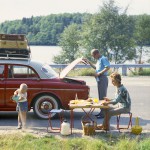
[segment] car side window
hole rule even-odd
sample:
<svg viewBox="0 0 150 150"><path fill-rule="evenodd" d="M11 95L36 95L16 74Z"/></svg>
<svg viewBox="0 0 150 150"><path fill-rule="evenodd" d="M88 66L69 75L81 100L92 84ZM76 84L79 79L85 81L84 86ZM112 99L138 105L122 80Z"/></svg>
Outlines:
<svg viewBox="0 0 150 150"><path fill-rule="evenodd" d="M27 66L14 65L10 65L8 68L8 77L11 78L38 78L38 76L36 72L31 68Z"/></svg>
<svg viewBox="0 0 150 150"><path fill-rule="evenodd" d="M4 78L4 65L0 65L0 78Z"/></svg>

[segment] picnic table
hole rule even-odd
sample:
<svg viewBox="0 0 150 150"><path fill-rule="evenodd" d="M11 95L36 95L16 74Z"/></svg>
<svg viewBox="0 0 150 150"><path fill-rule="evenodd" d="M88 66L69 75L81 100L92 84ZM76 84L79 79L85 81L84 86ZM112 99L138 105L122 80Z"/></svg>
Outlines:
<svg viewBox="0 0 150 150"><path fill-rule="evenodd" d="M85 101L85 102L80 103L80 100L79 103L74 103L76 104L71 103L71 101L73 101L72 99L69 104L69 106L71 111L70 112L71 122L70 120L71 132L72 134L72 130L74 126L74 109L80 109L85 113L86 117L90 118L91 120L90 116L94 111L97 107L98 108L104 109L105 114L106 118L106 125L105 123L106 129L106 133L108 129L108 112L109 106L103 105L104 100L101 100L97 103L92 102L90 103Z"/></svg>

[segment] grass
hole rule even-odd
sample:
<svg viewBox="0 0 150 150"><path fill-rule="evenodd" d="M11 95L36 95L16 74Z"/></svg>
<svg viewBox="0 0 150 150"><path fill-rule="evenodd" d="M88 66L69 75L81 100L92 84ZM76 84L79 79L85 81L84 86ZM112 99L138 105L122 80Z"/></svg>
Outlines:
<svg viewBox="0 0 150 150"><path fill-rule="evenodd" d="M0 149L9 150L31 150L29 149L36 150L113 150L150 150L150 138L139 138L137 135L137 138L126 137L125 135L122 135L118 137L114 137L111 135L107 134L107 135L102 137L102 134L101 136L89 137L81 138L77 137L73 138L56 138L53 136L40 137L36 137L32 135L26 134L27 135L22 135L17 133L17 134L4 135L0 135Z"/></svg>
<svg viewBox="0 0 150 150"><path fill-rule="evenodd" d="M91 68L76 68L72 70L71 70L67 76L73 77L74 76L93 76L93 75L95 72L95 70ZM148 68L138 69L138 68L135 70L130 68L129 70L130 70L128 74L130 76L150 76L150 69ZM113 69L111 69L108 71L108 75L110 75L113 71ZM62 71L58 69L53 69L58 73Z"/></svg>
<svg viewBox="0 0 150 150"><path fill-rule="evenodd" d="M93 76L93 75L95 72L95 70L91 68L85 68L79 69L81 68L76 68L72 70L71 70L69 74L67 75L70 76Z"/></svg>
<svg viewBox="0 0 150 150"><path fill-rule="evenodd" d="M74 68L76 69L71 70L69 74L67 75L70 76L93 76L94 73L95 75L95 70L91 68L81 68L83 69L79 68ZM109 76L112 72L111 68L108 72L108 74Z"/></svg>
<svg viewBox="0 0 150 150"><path fill-rule="evenodd" d="M133 76L150 76L150 69L148 68L141 69L143 68L134 70L133 69L131 70L130 68L130 74L128 75Z"/></svg>
<svg viewBox="0 0 150 150"><path fill-rule="evenodd" d="M93 76L94 72L95 73L94 69L90 68L75 68L73 69L69 72L67 76L73 77L74 76ZM59 69L54 68L54 70L58 73L59 73L63 70Z"/></svg>

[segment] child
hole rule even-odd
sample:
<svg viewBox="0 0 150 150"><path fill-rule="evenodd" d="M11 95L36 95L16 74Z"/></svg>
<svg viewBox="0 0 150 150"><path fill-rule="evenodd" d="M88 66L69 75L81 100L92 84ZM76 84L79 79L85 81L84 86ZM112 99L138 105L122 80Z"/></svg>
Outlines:
<svg viewBox="0 0 150 150"><path fill-rule="evenodd" d="M20 88L15 91L14 94L15 96L19 96L19 100L18 100L16 109L18 112L18 125L17 129L21 129L21 128L25 129L26 127L26 114L28 110L27 94L27 85L24 83L23 82L20 86Z"/></svg>
<svg viewBox="0 0 150 150"><path fill-rule="evenodd" d="M108 115L108 131L109 129L109 123L111 116L113 116L118 115L122 113L126 113L130 112L131 106L131 100L129 94L127 90L124 86L125 85L121 84L121 78L120 74L116 73L112 73L110 76L112 81L112 83L116 88L117 91L114 99L110 100L110 99L106 97L104 98L105 100L104 105L112 104L113 106L109 108ZM97 126L97 129L106 129L107 127L105 126L106 120L106 115L104 118L103 124L99 126Z"/></svg>

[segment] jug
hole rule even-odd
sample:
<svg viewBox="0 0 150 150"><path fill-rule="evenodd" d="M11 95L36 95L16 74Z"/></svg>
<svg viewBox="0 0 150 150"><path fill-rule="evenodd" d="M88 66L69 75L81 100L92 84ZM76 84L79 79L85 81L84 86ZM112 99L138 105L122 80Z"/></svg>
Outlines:
<svg viewBox="0 0 150 150"><path fill-rule="evenodd" d="M136 135L141 134L142 130L142 128L139 124L139 119L140 118L136 117L135 124L136 125L131 128L131 132L134 134L138 134Z"/></svg>
<svg viewBox="0 0 150 150"><path fill-rule="evenodd" d="M71 133L70 123L66 122L68 121L66 120L65 119L61 125L61 132L59 132L63 135L70 135Z"/></svg>

